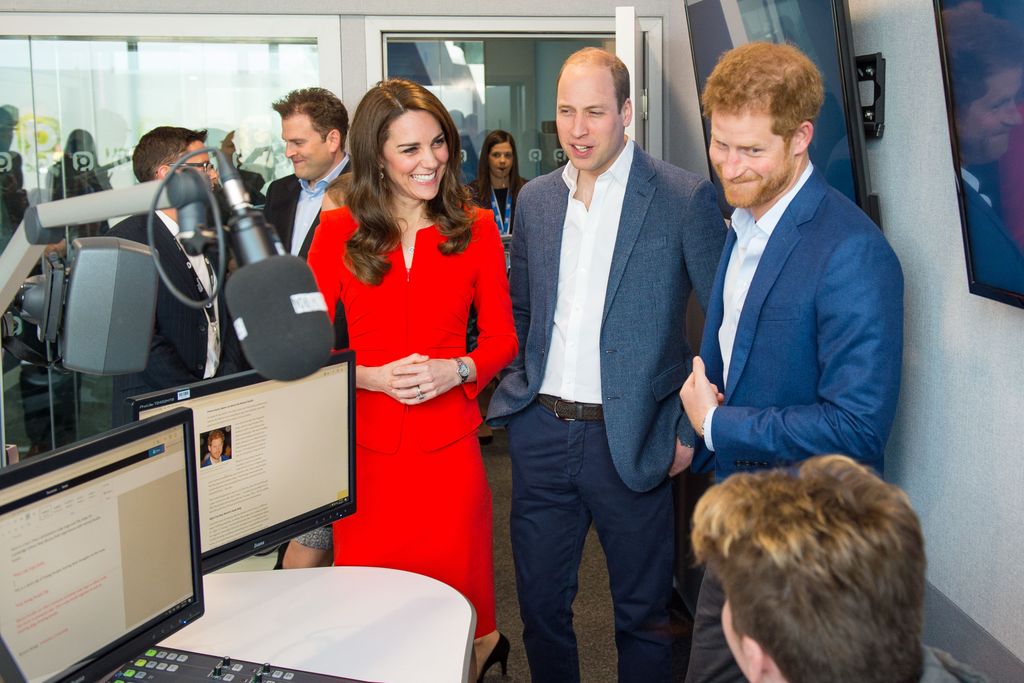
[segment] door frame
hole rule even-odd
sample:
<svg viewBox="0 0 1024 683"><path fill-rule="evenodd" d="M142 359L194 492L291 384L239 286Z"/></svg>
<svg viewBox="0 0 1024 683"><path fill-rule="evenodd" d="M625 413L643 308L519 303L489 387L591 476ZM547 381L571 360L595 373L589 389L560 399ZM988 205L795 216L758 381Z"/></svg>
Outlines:
<svg viewBox="0 0 1024 683"><path fill-rule="evenodd" d="M366 88L370 88L385 76L385 37L395 35L407 38L441 39L518 38L529 37L574 38L599 36L614 38L616 30L616 17L612 14L605 17L548 17L376 16L365 16L366 74ZM639 24L646 37L647 94L648 111L646 151L657 159L664 159L663 38L663 19L659 17L639 17ZM635 116L643 103L634 102Z"/></svg>

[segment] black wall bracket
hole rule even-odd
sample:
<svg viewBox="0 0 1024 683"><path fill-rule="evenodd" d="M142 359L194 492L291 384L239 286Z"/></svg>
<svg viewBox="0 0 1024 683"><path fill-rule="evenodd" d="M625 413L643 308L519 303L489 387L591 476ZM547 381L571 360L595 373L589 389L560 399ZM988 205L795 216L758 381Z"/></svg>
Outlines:
<svg viewBox="0 0 1024 683"><path fill-rule="evenodd" d="M871 139L877 139L882 138L884 131L885 60L880 53L856 56L856 66L859 89L861 97L861 106L864 129L866 138Z"/></svg>

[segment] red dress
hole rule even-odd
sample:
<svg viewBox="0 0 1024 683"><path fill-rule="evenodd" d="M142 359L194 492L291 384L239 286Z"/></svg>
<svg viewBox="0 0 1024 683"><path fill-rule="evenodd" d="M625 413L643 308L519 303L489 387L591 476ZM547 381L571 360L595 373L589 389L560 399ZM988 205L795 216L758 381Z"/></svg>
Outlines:
<svg viewBox="0 0 1024 683"><path fill-rule="evenodd" d="M399 245L388 256L392 266L379 285L371 286L359 281L344 263L345 244L357 226L347 207L323 212L307 260L327 301L332 319L336 300L343 302L350 343L359 366L380 366L416 352L438 359L469 355L474 361L478 378L422 404L407 407L384 393L356 390L356 514L334 524L335 565L377 566L407 570L435 578L464 593L477 611L477 637L495 631L491 497L475 432L481 421L475 395L515 357L517 349L502 246L490 211L476 210L471 243L462 253L444 256L437 247L444 239L433 226L417 231L412 267L407 270ZM467 321L471 304L477 309L479 333L477 350L466 354Z"/></svg>

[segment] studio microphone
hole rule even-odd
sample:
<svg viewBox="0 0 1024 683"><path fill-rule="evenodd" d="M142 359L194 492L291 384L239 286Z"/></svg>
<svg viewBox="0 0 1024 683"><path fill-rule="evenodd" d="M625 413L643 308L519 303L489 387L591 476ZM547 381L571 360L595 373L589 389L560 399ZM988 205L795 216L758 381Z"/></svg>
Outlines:
<svg viewBox="0 0 1024 683"><path fill-rule="evenodd" d="M298 379L319 370L328 360L334 343L334 331L326 312L326 303L307 264L300 258L284 253L280 243L260 213L252 208L238 172L218 150L217 155L222 187L233 214L228 224L231 245L240 267L229 279L226 285L227 305L245 355L254 369L267 378L285 381Z"/></svg>
<svg viewBox="0 0 1024 683"><path fill-rule="evenodd" d="M212 234L206 223L206 209L210 192L209 183L206 175L191 167L184 166L174 171L173 176L168 179L167 194L173 206L177 207L177 220L179 227L177 239L189 255L196 256L202 254L205 247L212 242Z"/></svg>

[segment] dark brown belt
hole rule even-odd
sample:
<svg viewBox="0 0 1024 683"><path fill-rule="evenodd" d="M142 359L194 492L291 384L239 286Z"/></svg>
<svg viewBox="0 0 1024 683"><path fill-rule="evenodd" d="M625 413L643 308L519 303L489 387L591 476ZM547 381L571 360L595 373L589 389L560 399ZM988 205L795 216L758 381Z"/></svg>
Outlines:
<svg viewBox="0 0 1024 683"><path fill-rule="evenodd" d="M603 408L601 404L596 404L568 401L547 394L538 394L539 403L553 412L558 418L568 421L603 421Z"/></svg>

